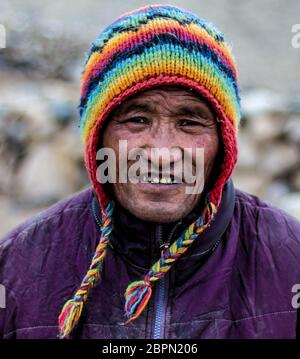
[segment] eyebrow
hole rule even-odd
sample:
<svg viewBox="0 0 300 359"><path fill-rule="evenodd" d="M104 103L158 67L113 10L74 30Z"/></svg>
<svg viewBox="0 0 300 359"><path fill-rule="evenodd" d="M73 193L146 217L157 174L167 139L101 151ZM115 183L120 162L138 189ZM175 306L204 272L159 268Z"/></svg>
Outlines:
<svg viewBox="0 0 300 359"><path fill-rule="evenodd" d="M131 112L136 111L140 111L149 112L153 111L154 107L148 104L145 104L133 102L126 105L122 108L117 108L115 112L115 115L120 115Z"/></svg>
<svg viewBox="0 0 300 359"><path fill-rule="evenodd" d="M210 108L202 106L203 107L197 106L193 106L189 107L183 106L176 109L176 114L179 115L185 115L195 117L199 116L200 114L204 112L210 115L210 113L213 119L215 118L215 114L214 113Z"/></svg>
<svg viewBox="0 0 300 359"><path fill-rule="evenodd" d="M189 106L183 106L177 107L171 111L174 116L184 116L182 115L196 117L200 115L201 113L205 112L209 115L210 113L213 119L215 119L215 114L213 110L207 105L203 103L204 104L200 104ZM154 104L144 103L132 102L127 104L122 108L116 108L114 115L118 116L123 115L127 113L140 111L143 112L151 112L155 111L155 106L152 105Z"/></svg>

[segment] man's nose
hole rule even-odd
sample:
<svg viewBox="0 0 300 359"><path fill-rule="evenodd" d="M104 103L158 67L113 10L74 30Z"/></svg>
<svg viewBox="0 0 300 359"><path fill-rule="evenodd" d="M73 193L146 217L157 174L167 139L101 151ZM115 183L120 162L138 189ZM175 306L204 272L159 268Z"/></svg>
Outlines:
<svg viewBox="0 0 300 359"><path fill-rule="evenodd" d="M149 142L145 147L147 157L148 165L152 165L160 171L169 166L171 170L178 162L182 161L183 153L183 149L178 145L176 146L176 137L171 138L170 136L165 136L164 139L162 134L159 135L151 138Z"/></svg>
<svg viewBox="0 0 300 359"><path fill-rule="evenodd" d="M171 146L164 143L162 147L149 147L145 148L145 150L143 159L148 162L148 166L153 166L156 170L161 171L165 170L169 168L172 170L176 165L182 161L183 153L183 149L175 146Z"/></svg>
<svg viewBox="0 0 300 359"><path fill-rule="evenodd" d="M160 168L164 168L164 166L165 166L179 162L182 158L182 152L180 148L172 146L167 146L169 147L152 148L150 151L149 162Z"/></svg>

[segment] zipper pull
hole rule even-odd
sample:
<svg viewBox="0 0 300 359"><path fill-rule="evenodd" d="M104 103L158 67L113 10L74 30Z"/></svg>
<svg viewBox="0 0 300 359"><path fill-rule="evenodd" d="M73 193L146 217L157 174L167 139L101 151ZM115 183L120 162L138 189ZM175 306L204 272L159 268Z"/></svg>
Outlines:
<svg viewBox="0 0 300 359"><path fill-rule="evenodd" d="M160 247L161 251L161 256L162 256L165 249L167 249L170 245L170 243L166 242L167 243L163 243Z"/></svg>

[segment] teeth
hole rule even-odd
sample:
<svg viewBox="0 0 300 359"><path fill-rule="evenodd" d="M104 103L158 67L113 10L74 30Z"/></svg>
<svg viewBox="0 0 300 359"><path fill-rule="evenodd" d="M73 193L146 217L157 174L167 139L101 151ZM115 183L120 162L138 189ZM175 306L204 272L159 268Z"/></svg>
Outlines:
<svg viewBox="0 0 300 359"><path fill-rule="evenodd" d="M145 176L143 176L140 180L140 182L146 183L159 184L175 184L180 183L175 179L172 180L170 177L164 177L160 179L157 177L153 177L153 178Z"/></svg>

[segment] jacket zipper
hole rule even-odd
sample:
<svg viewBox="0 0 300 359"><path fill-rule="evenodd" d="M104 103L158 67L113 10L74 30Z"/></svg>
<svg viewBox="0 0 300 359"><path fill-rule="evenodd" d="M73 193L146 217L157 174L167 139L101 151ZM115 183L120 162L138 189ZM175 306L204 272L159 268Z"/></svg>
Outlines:
<svg viewBox="0 0 300 359"><path fill-rule="evenodd" d="M98 216L96 209L95 197L93 197L92 204L92 210L94 217L95 220L100 229L101 229L102 224L100 218Z"/></svg>
<svg viewBox="0 0 300 359"><path fill-rule="evenodd" d="M158 281L156 291L154 309L155 310L154 315L154 321L152 334L152 338L155 339L161 339L163 336L163 332L165 319L166 303L166 280L164 276L163 278ZM158 238L161 248L162 238L162 226L160 223L158 226ZM167 247L167 242L166 245Z"/></svg>
<svg viewBox="0 0 300 359"><path fill-rule="evenodd" d="M164 338L164 332L166 312L167 307L169 279L169 272L167 272L165 276L161 279L157 283L154 307L154 320L152 334L152 339L160 339ZM162 231L162 226L160 223L158 226L158 239L160 244L160 248L164 249L169 247L171 239L179 223L177 223L173 228L168 237L168 241L163 244Z"/></svg>

